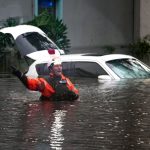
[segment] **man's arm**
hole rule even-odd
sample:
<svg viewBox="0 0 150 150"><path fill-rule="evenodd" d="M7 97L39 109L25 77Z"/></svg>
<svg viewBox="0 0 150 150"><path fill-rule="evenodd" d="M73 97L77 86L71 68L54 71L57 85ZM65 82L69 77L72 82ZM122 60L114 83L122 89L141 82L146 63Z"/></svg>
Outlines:
<svg viewBox="0 0 150 150"><path fill-rule="evenodd" d="M10 66L12 70L12 74L19 78L19 80L23 83L26 88L27 86L27 79L26 75L19 70L13 66Z"/></svg>
<svg viewBox="0 0 150 150"><path fill-rule="evenodd" d="M44 83L42 83L42 82L37 79L39 78L35 78L33 79L26 76L25 73L23 73L19 70L13 66L11 66L12 72L12 74L19 78L19 79L25 86L27 88L31 90L38 91L42 91L44 88Z"/></svg>
<svg viewBox="0 0 150 150"><path fill-rule="evenodd" d="M75 100L79 98L79 91L69 79L70 78L66 78L67 82L67 86L69 90L68 94L68 98L69 97L73 100Z"/></svg>

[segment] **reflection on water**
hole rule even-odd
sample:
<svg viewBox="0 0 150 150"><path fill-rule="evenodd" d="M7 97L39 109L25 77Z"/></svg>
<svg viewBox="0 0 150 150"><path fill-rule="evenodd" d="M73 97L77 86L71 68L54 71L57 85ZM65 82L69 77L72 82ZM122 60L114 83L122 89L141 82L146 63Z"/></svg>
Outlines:
<svg viewBox="0 0 150 150"><path fill-rule="evenodd" d="M150 149L150 79L142 80L132 80L100 82L94 79L74 80L77 84L80 91L80 98L78 101L70 102L41 102L38 100L40 93L28 91L16 78L4 78L0 80L0 134L0 149L9 150L15 149L22 150L50 150L48 149L57 150L130 150L146 150Z"/></svg>
<svg viewBox="0 0 150 150"><path fill-rule="evenodd" d="M64 121L63 121L65 117L66 113L65 109L64 111L62 110L56 110L54 113L54 121L51 127L51 133L50 135L52 136L49 136L51 144L50 143L51 147L52 148L58 150L62 149L61 146L62 148L62 144L64 140L63 134L62 133L63 129L63 125Z"/></svg>
<svg viewBox="0 0 150 150"><path fill-rule="evenodd" d="M28 103L26 109L25 113L26 119L23 121L25 122L24 125L26 124L23 136L23 140L26 141L29 148L27 149L31 149L33 147L33 143L36 143L38 146L39 144L39 149L49 149L49 148L58 150L62 149L62 145L64 141L63 129L65 122L65 117L68 111L68 106L71 107L72 107L72 102L51 102L45 101L47 102L34 102Z"/></svg>

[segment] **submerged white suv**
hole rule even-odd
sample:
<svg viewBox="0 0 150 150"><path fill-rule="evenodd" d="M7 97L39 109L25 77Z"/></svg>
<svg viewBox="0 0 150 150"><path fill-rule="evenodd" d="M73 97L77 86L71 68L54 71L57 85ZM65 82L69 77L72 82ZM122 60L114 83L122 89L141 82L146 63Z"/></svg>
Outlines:
<svg viewBox="0 0 150 150"><path fill-rule="evenodd" d="M80 77L97 78L100 80L104 80L132 78L150 78L150 68L142 62L132 56L120 54L116 54L102 55L89 53L87 54L78 54L62 55L60 56L62 61L63 71L63 72L66 76L75 77ZM47 67L47 62L45 62L38 64L34 64L35 72L39 75L49 74Z"/></svg>

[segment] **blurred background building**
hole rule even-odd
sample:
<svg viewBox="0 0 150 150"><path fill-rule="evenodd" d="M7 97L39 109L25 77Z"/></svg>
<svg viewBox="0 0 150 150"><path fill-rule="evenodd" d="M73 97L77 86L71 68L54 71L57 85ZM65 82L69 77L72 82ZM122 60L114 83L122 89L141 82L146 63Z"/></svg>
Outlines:
<svg viewBox="0 0 150 150"><path fill-rule="evenodd" d="M125 45L133 41L150 33L150 1L148 0L87 0L23 0L0 0L0 25L2 26L6 19L13 17L21 23L31 20L41 12L45 8L49 10L49 12L53 14L60 19L67 25L68 29L68 36L71 41L71 51L79 52L80 51L96 50L104 45L111 45L116 46L121 45Z"/></svg>

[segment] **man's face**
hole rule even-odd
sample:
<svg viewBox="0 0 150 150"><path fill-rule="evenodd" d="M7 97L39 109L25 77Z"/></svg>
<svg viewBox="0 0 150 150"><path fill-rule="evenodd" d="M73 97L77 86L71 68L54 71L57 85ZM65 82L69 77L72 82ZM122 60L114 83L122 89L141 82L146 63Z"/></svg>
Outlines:
<svg viewBox="0 0 150 150"><path fill-rule="evenodd" d="M55 76L61 76L62 72L62 65L60 64L56 64L58 65L54 65L52 69L52 71Z"/></svg>

